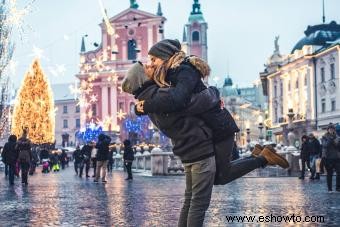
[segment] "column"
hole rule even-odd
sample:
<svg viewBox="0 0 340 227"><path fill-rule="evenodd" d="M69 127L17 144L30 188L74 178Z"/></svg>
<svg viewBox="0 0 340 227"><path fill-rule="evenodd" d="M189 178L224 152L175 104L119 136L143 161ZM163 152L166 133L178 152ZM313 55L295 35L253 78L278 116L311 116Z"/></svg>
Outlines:
<svg viewBox="0 0 340 227"><path fill-rule="evenodd" d="M101 120L104 120L108 115L108 104L107 106L108 100L108 90L106 85L104 83L101 88L101 92L102 98L101 103L102 109L102 113Z"/></svg>
<svg viewBox="0 0 340 227"><path fill-rule="evenodd" d="M111 111L112 121L112 125L114 128L117 124L117 85L113 85L111 88L111 101L110 105Z"/></svg>
<svg viewBox="0 0 340 227"><path fill-rule="evenodd" d="M152 46L154 42L153 39L153 32L152 25L148 25L147 32L148 45L148 49L149 51Z"/></svg>

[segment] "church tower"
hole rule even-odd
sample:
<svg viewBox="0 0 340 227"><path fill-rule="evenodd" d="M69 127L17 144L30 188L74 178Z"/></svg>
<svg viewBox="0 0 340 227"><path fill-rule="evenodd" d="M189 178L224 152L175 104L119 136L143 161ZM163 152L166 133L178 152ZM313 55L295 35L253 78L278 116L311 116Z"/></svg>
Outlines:
<svg viewBox="0 0 340 227"><path fill-rule="evenodd" d="M188 55L195 55L200 57L207 61L207 29L208 27L206 22L205 21L200 7L199 0L194 0L194 2L192 6L192 12L191 12L187 23L184 28L183 35L183 43L184 51L186 51Z"/></svg>

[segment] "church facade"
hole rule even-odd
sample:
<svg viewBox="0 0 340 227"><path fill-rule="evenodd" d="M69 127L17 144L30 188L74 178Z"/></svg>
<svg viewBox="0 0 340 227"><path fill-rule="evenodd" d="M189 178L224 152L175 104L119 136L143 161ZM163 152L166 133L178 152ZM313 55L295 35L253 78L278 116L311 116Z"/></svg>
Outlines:
<svg viewBox="0 0 340 227"><path fill-rule="evenodd" d="M146 63L148 56L148 50L156 43L164 38L164 27L166 19L163 15L160 3L158 5L157 13L155 14L139 10L136 1L131 1L130 7L122 12L110 18L104 19L100 26L102 36L100 44L96 44L98 49L87 51L85 47L84 37L83 36L80 55L80 65L79 72L76 76L80 81L80 95L78 104L81 108L81 114L80 119L82 128L88 123L92 123L102 125L104 131L113 132L119 132L121 127L122 121L128 116L133 114L135 100L133 96L123 92L121 87L123 79L127 71L135 61L140 61ZM185 31L183 43L183 50L190 54L194 54L207 60L207 25L203 18L198 0L194 0L193 7L188 22L185 26Z"/></svg>

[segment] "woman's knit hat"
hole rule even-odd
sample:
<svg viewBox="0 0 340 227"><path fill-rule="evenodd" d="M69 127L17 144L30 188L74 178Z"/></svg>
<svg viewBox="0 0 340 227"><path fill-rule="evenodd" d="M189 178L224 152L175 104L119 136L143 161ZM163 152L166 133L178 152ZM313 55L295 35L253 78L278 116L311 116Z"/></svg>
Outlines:
<svg viewBox="0 0 340 227"><path fill-rule="evenodd" d="M172 40L173 39L165 39L163 40L162 40L152 46L149 51L148 54L156 57L166 61L167 60L171 58L174 54L180 51L181 51L181 46L180 42L176 39Z"/></svg>

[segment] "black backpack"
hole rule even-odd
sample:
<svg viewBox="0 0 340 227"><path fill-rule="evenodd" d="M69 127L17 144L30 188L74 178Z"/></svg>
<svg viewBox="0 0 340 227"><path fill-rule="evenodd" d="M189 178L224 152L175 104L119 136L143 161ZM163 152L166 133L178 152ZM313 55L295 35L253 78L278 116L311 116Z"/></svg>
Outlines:
<svg viewBox="0 0 340 227"><path fill-rule="evenodd" d="M18 158L19 162L24 163L29 163L30 161L30 151L28 150L22 150L19 152L19 156Z"/></svg>

